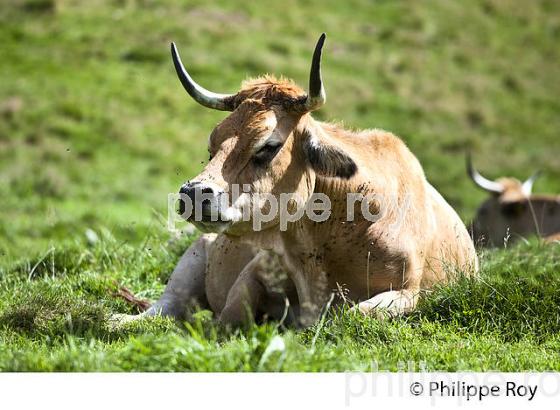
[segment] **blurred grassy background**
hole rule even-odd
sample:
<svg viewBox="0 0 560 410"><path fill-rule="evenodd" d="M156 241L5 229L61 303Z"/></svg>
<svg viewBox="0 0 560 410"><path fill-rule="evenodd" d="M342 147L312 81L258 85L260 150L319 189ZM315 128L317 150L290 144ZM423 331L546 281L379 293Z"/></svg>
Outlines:
<svg viewBox="0 0 560 410"><path fill-rule="evenodd" d="M328 34L324 58L324 76L329 102L316 116L322 119L342 120L349 128L387 128L403 138L423 163L429 179L467 220L483 196L466 177L464 170L465 148L473 149L476 165L490 178L508 174L524 179L538 167L546 172L536 186L538 192L560 192L560 77L559 72L560 2L554 0L386 1L352 0L257 2L237 1L89 0L7 0L0 4L0 248L4 261L44 252L50 245L83 240L85 230L107 228L120 240L138 244L152 230L164 230L168 192L176 192L182 182L199 171L206 158L207 135L224 114L199 107L183 91L173 71L168 49L170 41L176 42L193 77L207 88L220 92L234 92L244 78L269 72L290 77L305 87L313 45L322 30Z"/></svg>
<svg viewBox="0 0 560 410"><path fill-rule="evenodd" d="M481 254L482 276L435 290L412 316L383 322L335 310L307 331L287 331L273 322L232 334L223 334L204 311L185 330L162 318L116 329L107 319L116 312L138 312L114 293L123 285L142 298L156 300L178 258L195 236L189 234L171 242L165 227L167 195L200 170L207 158L206 143L209 132L226 114L201 108L184 93L174 73L168 50L170 41L176 41L195 80L217 92L235 92L243 79L268 72L287 76L306 86L312 48L320 32L328 32L323 69L329 103L315 115L321 119L342 120L350 128L385 128L401 136L422 161L428 177L467 221L484 195L465 177L464 151L472 149L476 165L489 177L511 175L525 179L538 167L546 172L536 186L538 192L560 192L560 67L560 3L556 0L383 1L377 0L283 2L123 0L2 0L0 4L0 371L88 370L219 371L331 371L385 369L402 370L399 364L424 362L429 370L560 370L559 246L534 243ZM285 346L271 355L269 347Z"/></svg>

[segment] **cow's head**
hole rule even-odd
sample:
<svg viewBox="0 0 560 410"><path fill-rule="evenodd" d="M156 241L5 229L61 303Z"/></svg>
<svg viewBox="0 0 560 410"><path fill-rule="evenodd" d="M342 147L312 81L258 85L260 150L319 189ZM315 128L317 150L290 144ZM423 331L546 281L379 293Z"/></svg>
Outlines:
<svg viewBox="0 0 560 410"><path fill-rule="evenodd" d="M473 239L478 243L497 246L502 244L505 238L512 233L519 232L526 232L532 229L533 219L529 205L529 198L531 197L533 185L540 173L539 170L524 182L512 177L504 177L493 181L484 177L474 168L470 155L467 155L467 173L475 184L490 194L490 197L481 204L472 223ZM528 223L531 227L525 227Z"/></svg>
<svg viewBox="0 0 560 410"><path fill-rule="evenodd" d="M316 174L333 177L350 178L357 170L353 160L336 146L307 113L322 107L326 98L321 76L321 56L325 35L323 34L316 45L310 70L309 89L307 93L290 81L267 76L245 82L239 92L229 95L210 92L193 81L183 65L174 44L171 48L174 64L181 83L192 98L205 107L232 112L210 132L208 143L210 160L202 172L182 185L180 193L188 198L201 213L193 212L189 220L202 230L210 232L224 232L239 235L253 228L252 216L257 208L266 216L271 212L269 201L263 200L268 194L280 203L279 194L284 193L294 193L294 198L288 204L289 212L301 207L313 192ZM264 223L263 229L272 227L279 222L277 218ZM249 215L242 215L249 209Z"/></svg>

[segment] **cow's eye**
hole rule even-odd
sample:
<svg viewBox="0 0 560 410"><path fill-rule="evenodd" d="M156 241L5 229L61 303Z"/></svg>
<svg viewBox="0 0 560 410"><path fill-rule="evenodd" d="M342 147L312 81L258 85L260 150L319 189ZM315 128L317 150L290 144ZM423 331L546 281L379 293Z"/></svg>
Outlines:
<svg viewBox="0 0 560 410"><path fill-rule="evenodd" d="M280 149L282 147L282 143L278 142L269 142L259 149L253 158L254 162L258 165L263 165L271 161Z"/></svg>

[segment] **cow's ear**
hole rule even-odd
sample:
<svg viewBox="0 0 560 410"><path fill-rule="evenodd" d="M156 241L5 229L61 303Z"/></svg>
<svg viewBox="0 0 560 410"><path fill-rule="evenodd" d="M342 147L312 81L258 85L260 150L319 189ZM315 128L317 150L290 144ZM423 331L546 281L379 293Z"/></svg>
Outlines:
<svg viewBox="0 0 560 410"><path fill-rule="evenodd" d="M336 177L344 179L350 179L357 171L357 166L354 160L342 149L326 138L318 132L314 132L308 129L301 130L303 145L303 149L308 162L317 174L326 177Z"/></svg>

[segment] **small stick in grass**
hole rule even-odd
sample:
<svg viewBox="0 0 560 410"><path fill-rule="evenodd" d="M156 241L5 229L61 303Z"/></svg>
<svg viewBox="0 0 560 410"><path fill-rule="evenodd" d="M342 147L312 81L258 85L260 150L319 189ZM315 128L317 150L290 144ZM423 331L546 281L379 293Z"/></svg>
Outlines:
<svg viewBox="0 0 560 410"><path fill-rule="evenodd" d="M137 298L131 291L121 285L118 290L112 294L117 297L123 298L126 302L136 307L139 312L143 312L148 309L152 305L146 300Z"/></svg>

